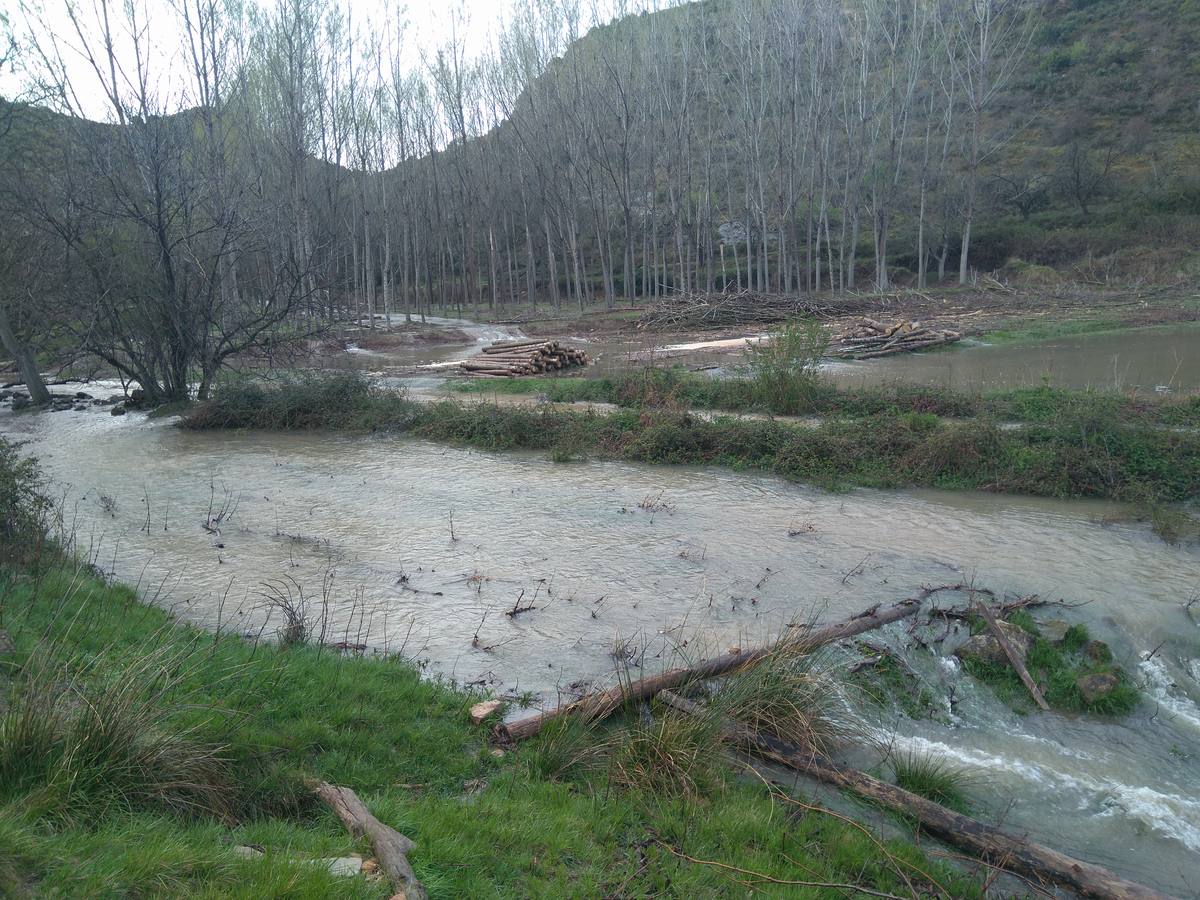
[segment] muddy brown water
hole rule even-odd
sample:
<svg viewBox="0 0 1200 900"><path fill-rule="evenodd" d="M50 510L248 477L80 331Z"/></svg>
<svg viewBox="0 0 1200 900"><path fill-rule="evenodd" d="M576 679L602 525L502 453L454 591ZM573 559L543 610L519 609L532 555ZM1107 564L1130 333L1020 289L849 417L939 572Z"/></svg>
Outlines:
<svg viewBox="0 0 1200 900"><path fill-rule="evenodd" d="M768 639L789 622L837 617L912 594L923 585L967 580L1010 594L1036 594L1088 604L1061 614L1111 641L1120 661L1142 681L1146 700L1132 716L1116 722L1089 716L1015 715L962 676L954 662L916 655L909 660L946 711L937 723L874 712L865 727L900 751L943 756L971 770L977 811L1060 848L1183 896L1196 894L1200 833L1200 630L1184 606L1200 589L1200 546L1168 547L1141 525L1102 523L1119 509L1110 504L925 491L828 493L777 479L710 469L601 463L556 464L535 455L478 453L415 441L320 434L192 433L133 414L117 418L102 411L0 416L0 434L25 439L60 488L80 545L103 567L193 622L270 637L281 622L265 600L272 590L305 597L314 624L326 615L325 638L405 654L438 673L494 691L548 702L586 683L610 679L618 656L635 671L653 671L672 661ZM233 511L212 535L201 526L226 505ZM512 617L504 614L518 603L536 607Z"/></svg>

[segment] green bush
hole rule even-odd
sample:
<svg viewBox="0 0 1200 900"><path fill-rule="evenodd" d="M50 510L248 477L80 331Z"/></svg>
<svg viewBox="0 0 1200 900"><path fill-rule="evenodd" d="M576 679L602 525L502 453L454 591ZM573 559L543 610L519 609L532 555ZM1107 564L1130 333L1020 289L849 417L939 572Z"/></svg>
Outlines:
<svg viewBox="0 0 1200 900"><path fill-rule="evenodd" d="M791 414L802 412L811 408L818 390L817 369L828 347L828 339L821 324L814 319L789 322L778 332L761 341L747 344L748 357L746 369L754 394L762 406L774 413Z"/></svg>

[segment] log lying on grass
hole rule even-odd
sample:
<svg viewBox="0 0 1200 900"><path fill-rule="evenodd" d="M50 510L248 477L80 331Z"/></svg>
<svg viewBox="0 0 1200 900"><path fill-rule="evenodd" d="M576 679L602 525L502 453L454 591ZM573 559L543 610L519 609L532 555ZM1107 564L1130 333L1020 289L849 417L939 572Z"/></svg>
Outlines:
<svg viewBox="0 0 1200 900"><path fill-rule="evenodd" d="M481 353L462 361L460 367L467 374L473 376L514 377L555 371L587 365L590 360L584 351L553 341L532 339L530 340L498 342L484 348Z"/></svg>
<svg viewBox="0 0 1200 900"><path fill-rule="evenodd" d="M870 359L952 343L962 339L959 332L927 328L913 322L904 320L887 325L865 317L856 327L839 335L833 343L831 351L835 356L853 359Z"/></svg>
<svg viewBox="0 0 1200 900"><path fill-rule="evenodd" d="M758 732L729 720L722 728L722 739L823 782L834 785L915 819L926 832L948 843L966 850L1003 869L1068 888L1084 896L1122 900L1171 900L1166 895L1125 879L1105 868L1078 860L1059 852L1012 835L855 769L838 764L814 752L801 749L771 735ZM664 690L657 695L663 703L684 713L701 716L709 714L705 706Z"/></svg>
<svg viewBox="0 0 1200 900"><path fill-rule="evenodd" d="M408 861L407 855L415 846L411 840L378 820L370 812L353 790L318 781L313 787L313 792L331 808L354 837L368 837L381 867L391 880L394 890L408 900L426 900L427 894Z"/></svg>
<svg viewBox="0 0 1200 900"><path fill-rule="evenodd" d="M924 600L937 593L964 589L965 585L944 585L934 588L926 588L917 596L880 609L879 604L847 620L810 629L798 634L792 633L775 644L754 650L734 652L702 661L694 665L677 668L584 696L578 700L555 709L496 726L493 730L493 738L502 743L514 743L535 736L549 723L557 719L576 714L591 720L604 718L626 703L649 698L664 690L676 688L689 682L716 677L757 662L781 647L798 648L806 651L895 622L916 614Z"/></svg>

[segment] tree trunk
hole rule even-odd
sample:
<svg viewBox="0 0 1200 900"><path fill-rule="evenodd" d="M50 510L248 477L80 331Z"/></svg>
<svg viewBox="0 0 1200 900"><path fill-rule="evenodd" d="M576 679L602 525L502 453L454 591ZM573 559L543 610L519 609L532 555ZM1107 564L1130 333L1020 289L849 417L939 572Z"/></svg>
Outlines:
<svg viewBox="0 0 1200 900"><path fill-rule="evenodd" d="M627 702L652 697L660 691L675 688L692 681L716 677L757 662L780 646L803 648L805 651L915 615L924 599L940 591L956 589L962 586L944 586L923 590L920 596L902 601L880 610L878 605L849 619L788 636L776 644L751 651L740 651L701 661L695 665L677 668L588 695L570 704L495 727L495 737L506 742L515 742L535 736L550 722L572 714L580 714L591 720L602 719Z"/></svg>
<svg viewBox="0 0 1200 900"><path fill-rule="evenodd" d="M768 734L758 733L731 720L721 729L723 738L812 778L852 792L870 801L915 819L925 831L950 844L967 850L1001 868L1066 887L1084 896L1122 900L1170 900L1165 895L1139 884L1127 881L1111 871L1014 836L857 770L835 763L811 750L797 747ZM705 706L664 691L658 697L669 706L691 715L708 715Z"/></svg>
<svg viewBox="0 0 1200 900"><path fill-rule="evenodd" d="M47 388L40 374L32 354L24 344L18 340L13 330L4 304L0 302L0 340L7 351L13 358L24 381L32 402L38 405L48 404L51 398Z"/></svg>

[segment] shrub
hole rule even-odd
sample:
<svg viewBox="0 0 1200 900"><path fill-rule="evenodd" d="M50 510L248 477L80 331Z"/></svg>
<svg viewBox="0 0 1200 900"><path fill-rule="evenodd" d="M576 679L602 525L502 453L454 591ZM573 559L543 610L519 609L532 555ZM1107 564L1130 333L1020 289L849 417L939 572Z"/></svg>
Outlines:
<svg viewBox="0 0 1200 900"><path fill-rule="evenodd" d="M818 390L817 370L828 346L828 339L821 324L814 320L800 320L787 323L781 331L757 343L748 344L747 373L753 384L753 392L760 403L771 412L782 414L798 413L810 408Z"/></svg>
<svg viewBox="0 0 1200 900"><path fill-rule="evenodd" d="M0 438L0 558L21 559L41 544L49 527L53 506L48 497L43 493L44 483L36 461L20 456L21 445Z"/></svg>

